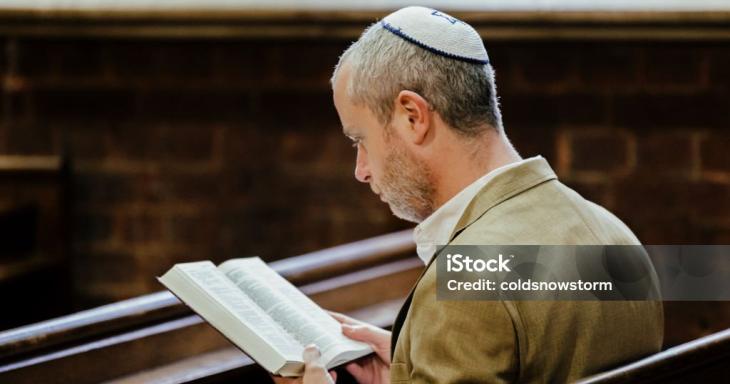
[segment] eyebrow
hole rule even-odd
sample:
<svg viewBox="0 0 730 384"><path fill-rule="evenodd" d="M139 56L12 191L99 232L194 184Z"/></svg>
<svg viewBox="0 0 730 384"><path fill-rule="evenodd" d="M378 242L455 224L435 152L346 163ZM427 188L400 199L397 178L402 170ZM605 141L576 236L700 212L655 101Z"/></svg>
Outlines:
<svg viewBox="0 0 730 384"><path fill-rule="evenodd" d="M343 134L352 140L354 140L361 137L361 136L352 131L355 130L351 127L343 127Z"/></svg>

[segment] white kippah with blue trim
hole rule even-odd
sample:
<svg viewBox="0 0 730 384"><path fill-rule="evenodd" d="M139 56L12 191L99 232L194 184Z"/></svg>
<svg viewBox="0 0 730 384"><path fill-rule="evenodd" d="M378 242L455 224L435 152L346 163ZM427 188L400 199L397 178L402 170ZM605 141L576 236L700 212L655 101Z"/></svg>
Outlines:
<svg viewBox="0 0 730 384"><path fill-rule="evenodd" d="M476 30L466 23L447 14L433 9L416 6L412 6L401 9L390 14L381 20L382 27L395 35L434 53L451 58L473 63L488 64L489 59L481 38Z"/></svg>

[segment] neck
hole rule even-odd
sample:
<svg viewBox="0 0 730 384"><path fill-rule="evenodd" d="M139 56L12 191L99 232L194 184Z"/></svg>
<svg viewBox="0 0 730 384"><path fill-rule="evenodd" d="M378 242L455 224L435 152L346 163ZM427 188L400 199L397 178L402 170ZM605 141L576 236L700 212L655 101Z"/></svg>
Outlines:
<svg viewBox="0 0 730 384"><path fill-rule="evenodd" d="M447 148L442 153L454 154L439 159L438 164L431 165L434 171L436 190L434 201L434 209L437 209L465 188L486 174L502 166L521 160L520 156L504 135L493 131L489 131L481 136L476 142L466 143L459 139Z"/></svg>

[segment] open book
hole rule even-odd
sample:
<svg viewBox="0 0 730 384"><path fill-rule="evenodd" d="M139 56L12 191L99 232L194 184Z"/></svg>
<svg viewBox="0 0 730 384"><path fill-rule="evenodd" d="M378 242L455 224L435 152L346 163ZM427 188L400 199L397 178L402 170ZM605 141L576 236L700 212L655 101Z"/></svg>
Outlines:
<svg viewBox="0 0 730 384"><path fill-rule="evenodd" d="M340 324L322 309L257 257L228 260L217 267L209 261L176 264L158 280L179 298L254 360L270 372L282 376L302 376L304 367L302 356L304 347L309 344L317 344L322 354L321 361L329 369L373 352L367 344L352 340L342 335Z"/></svg>

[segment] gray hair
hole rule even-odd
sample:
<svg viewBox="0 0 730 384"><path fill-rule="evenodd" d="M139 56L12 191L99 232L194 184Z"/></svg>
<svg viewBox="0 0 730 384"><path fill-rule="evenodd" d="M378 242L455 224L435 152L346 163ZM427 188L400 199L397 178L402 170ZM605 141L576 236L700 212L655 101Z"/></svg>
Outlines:
<svg viewBox="0 0 730 384"><path fill-rule="evenodd" d="M479 135L486 129L485 124L502 133L502 121L497 98L494 71L490 64L475 64L441 56L428 51L399 37L384 29L380 23L375 23L366 29L362 36L343 53L335 69L331 80L333 84L342 65L346 62L350 65L352 74L347 90L348 95L355 104L365 105L373 112L382 124L387 124L392 117L395 99L400 91L409 90L417 93L428 101L431 108L437 112L446 123L464 136L471 137Z"/></svg>

